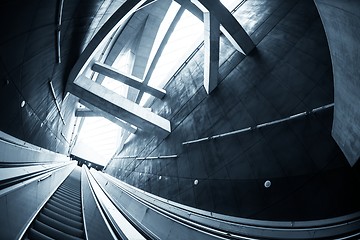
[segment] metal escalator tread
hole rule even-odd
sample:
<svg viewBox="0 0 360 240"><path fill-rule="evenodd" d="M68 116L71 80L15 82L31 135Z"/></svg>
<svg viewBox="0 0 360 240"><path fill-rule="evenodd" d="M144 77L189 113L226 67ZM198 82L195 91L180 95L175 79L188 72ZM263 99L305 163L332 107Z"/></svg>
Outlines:
<svg viewBox="0 0 360 240"><path fill-rule="evenodd" d="M74 214L62 209L50 204L51 203L47 203L45 207L45 208L57 213L60 215L62 215L67 218L77 222L81 221L82 217L80 216L74 215Z"/></svg>
<svg viewBox="0 0 360 240"><path fill-rule="evenodd" d="M40 214L38 218L40 222L44 223L65 233L69 234L73 236L82 237L83 231L77 228L70 225L65 224L61 222L51 218L43 214Z"/></svg>
<svg viewBox="0 0 360 240"><path fill-rule="evenodd" d="M81 221L82 217L81 211L74 210L58 203L54 202L49 202L47 205L47 207L50 209L54 209L55 207L57 212L58 210L62 211L59 213L65 213L66 216L76 221Z"/></svg>
<svg viewBox="0 0 360 240"><path fill-rule="evenodd" d="M81 199L79 195L79 197L71 195L70 193L63 192L59 190L54 194L54 196L61 197L74 201L80 204Z"/></svg>
<svg viewBox="0 0 360 240"><path fill-rule="evenodd" d="M72 226L76 228L83 228L83 224L82 222L78 222L65 217L57 213L47 209L43 209L42 213L47 216L61 222L65 222L70 226Z"/></svg>
<svg viewBox="0 0 360 240"><path fill-rule="evenodd" d="M49 200L49 203L51 203L56 206L63 206L72 210L73 211L77 212L81 212L81 205L75 204L77 203L67 201L61 198L58 198L54 196Z"/></svg>
<svg viewBox="0 0 360 240"><path fill-rule="evenodd" d="M81 177L81 171L79 168L75 168L50 198L36 217L25 234L24 239L42 239L46 240L53 239L72 239L74 240L85 239L81 202L81 185L80 181Z"/></svg>
<svg viewBox="0 0 360 240"><path fill-rule="evenodd" d="M68 212L72 214L80 217L80 219L82 215L81 210L82 209L78 209L71 207L70 207L64 202L60 201L58 202L51 199L50 199L48 204L52 205L63 210L64 211Z"/></svg>
<svg viewBox="0 0 360 240"><path fill-rule="evenodd" d="M45 235L50 237L54 239L74 240L78 240L82 238L75 237L54 228L37 220L35 220L34 228Z"/></svg>
<svg viewBox="0 0 360 240"><path fill-rule="evenodd" d="M81 203L79 199L79 201L73 200L68 197L65 195L60 195L56 194L55 196L55 193L52 197L53 200L62 200L71 205L72 206L76 206L77 208L81 208Z"/></svg>
<svg viewBox="0 0 360 240"><path fill-rule="evenodd" d="M28 239L44 240L53 240L53 238L51 238L36 230L32 228L30 230L29 228Z"/></svg>

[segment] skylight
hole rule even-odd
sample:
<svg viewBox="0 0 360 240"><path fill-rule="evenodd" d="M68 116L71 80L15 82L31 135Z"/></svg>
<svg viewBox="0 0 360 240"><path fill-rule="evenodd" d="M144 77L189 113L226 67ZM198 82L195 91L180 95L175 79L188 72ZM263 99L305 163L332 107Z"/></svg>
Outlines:
<svg viewBox="0 0 360 240"><path fill-rule="evenodd" d="M146 75L151 66L156 66L147 77L148 85L159 88L163 88L177 70L185 61L199 44L203 41L204 27L203 22L188 11L181 8L179 4L173 0L160 25L149 55L145 56L139 56L145 58L147 62L145 73ZM130 134L117 125L110 121L99 117L89 117L84 120L84 124L79 137L79 141L84 142L106 159L101 164L105 165L119 148L119 143L125 141ZM134 61L136 58L135 54L136 44L128 39L127 46L123 47L117 59L112 65L112 67L126 74L132 74ZM126 98L129 90L129 86L111 78L105 77L102 83L103 86ZM230 11L236 7L239 1L235 0L221 0L222 4ZM143 107L151 95L144 93L139 104ZM173 30L170 35L169 27L173 25ZM167 41L163 41L165 36L169 36Z"/></svg>
<svg viewBox="0 0 360 240"><path fill-rule="evenodd" d="M90 148L98 154L97 159L93 159L89 160L94 162L99 164L104 165L108 162L114 153L119 143L120 135L119 126L111 122L104 118L100 117L89 117L85 119L84 124L79 134L78 142L86 145L88 150Z"/></svg>
<svg viewBox="0 0 360 240"><path fill-rule="evenodd" d="M189 49L193 50L197 44L193 45L196 43L202 38L203 34L203 23L196 17L188 11L185 11L181 17L168 41L168 42L163 51L148 84L152 86L162 88L166 84L177 69L183 62L189 53ZM139 104L143 106L146 102L149 99L150 95L145 93Z"/></svg>

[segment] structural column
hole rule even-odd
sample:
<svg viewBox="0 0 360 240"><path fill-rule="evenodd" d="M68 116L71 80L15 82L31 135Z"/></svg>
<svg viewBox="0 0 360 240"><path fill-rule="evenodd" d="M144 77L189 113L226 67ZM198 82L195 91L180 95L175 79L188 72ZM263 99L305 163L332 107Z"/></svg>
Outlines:
<svg viewBox="0 0 360 240"><path fill-rule="evenodd" d="M208 95L217 87L218 83L219 54L219 44L220 28L220 24L216 17L210 12L204 12L204 55L205 59L204 60L204 86Z"/></svg>

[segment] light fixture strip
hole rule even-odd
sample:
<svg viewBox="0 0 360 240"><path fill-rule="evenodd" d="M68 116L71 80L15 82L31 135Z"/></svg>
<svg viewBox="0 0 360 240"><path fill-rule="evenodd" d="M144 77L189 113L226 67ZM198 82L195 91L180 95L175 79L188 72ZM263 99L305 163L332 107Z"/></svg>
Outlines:
<svg viewBox="0 0 360 240"><path fill-rule="evenodd" d="M134 158L137 160L147 160L160 159L164 159L175 158L179 157L176 155L166 155L162 156L152 156L144 157L140 157Z"/></svg>
<svg viewBox="0 0 360 240"><path fill-rule="evenodd" d="M175 154L171 155L167 155L155 156L142 157L134 156L130 156L116 157L113 159L123 159L134 158L136 160L146 160L161 159L165 159L176 158L179 156Z"/></svg>
<svg viewBox="0 0 360 240"><path fill-rule="evenodd" d="M256 125L257 126L249 127L229 132L208 137L206 137L194 140L183 142L182 145L185 145L192 144L209 140L228 136L238 134L244 132L250 131L256 129L262 128L268 126L273 125L284 122L304 116L330 108L334 106L334 103L331 103L317 108L315 108L309 111L298 113L285 118L280 119Z"/></svg>
<svg viewBox="0 0 360 240"><path fill-rule="evenodd" d="M59 0L59 11L58 16L57 33L57 63L61 63L61 30L62 18L63 10L64 0Z"/></svg>
<svg viewBox="0 0 360 240"><path fill-rule="evenodd" d="M62 115L60 107L57 101L55 91L53 86L52 81L49 81L50 86L51 90L55 103L56 106L58 110L58 112L62 121L64 125L66 125L63 115Z"/></svg>

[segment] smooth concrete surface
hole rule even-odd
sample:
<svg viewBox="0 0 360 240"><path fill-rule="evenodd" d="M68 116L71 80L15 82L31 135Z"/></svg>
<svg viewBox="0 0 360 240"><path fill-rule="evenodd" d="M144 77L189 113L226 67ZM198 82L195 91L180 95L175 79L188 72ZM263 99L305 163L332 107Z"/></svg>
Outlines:
<svg viewBox="0 0 360 240"><path fill-rule="evenodd" d="M69 158L65 155L53 152L28 143L2 132L0 132L0 164L25 163L43 163L58 162L62 162L69 161Z"/></svg>
<svg viewBox="0 0 360 240"><path fill-rule="evenodd" d="M158 98L163 98L167 92L162 89L155 88L143 83L141 79L120 71L108 65L100 63L101 62L95 62L92 66L92 70L101 74L102 75L106 76L123 83L138 90L143 91L152 95Z"/></svg>
<svg viewBox="0 0 360 240"><path fill-rule="evenodd" d="M108 112L108 113L140 128L148 132L155 131L159 131L159 133L165 135L171 131L170 121L154 113L119 95L95 82L81 75L72 85L69 89L70 92L81 99L98 108Z"/></svg>
<svg viewBox="0 0 360 240"><path fill-rule="evenodd" d="M219 70L219 54L220 24L214 15L210 12L204 12L204 86L207 93L209 94L216 88L218 84Z"/></svg>
<svg viewBox="0 0 360 240"><path fill-rule="evenodd" d="M339 216L359 210L360 197L355 194L360 186L358 169L350 167L331 135L333 113L331 109L302 118L237 135L183 147L182 142L223 133L290 116L297 113L310 110L333 102L333 80L331 60L325 33L314 2L310 0L277 0L272 1L248 0L233 14L257 44L256 49L248 56L239 53L225 37L220 38L219 85L209 96L203 87L203 67L204 55L203 47L165 87L167 94L163 100L155 100L149 105L155 113L171 121L173 132L163 140L143 131L129 138L122 151L106 168L106 172L134 186L173 201L213 212L255 219L280 220L312 220ZM177 159L136 160L136 158L152 157L177 154ZM271 180L271 187L265 189L264 182Z"/></svg>
<svg viewBox="0 0 360 240"><path fill-rule="evenodd" d="M215 1L197 0L202 5L218 19L224 30L222 32L233 46L239 51L247 55L255 48L255 46L252 40L248 34L241 25L236 19L225 7L225 6L220 3L220 1Z"/></svg>
<svg viewBox="0 0 360 240"><path fill-rule="evenodd" d="M334 100L335 104L333 125L332 134L335 140L347 158L348 162L352 166L359 160L360 156L360 67L360 50L359 46L360 38L360 2L353 0L341 1L343 0L315 0L316 5L320 14L325 30L329 45L334 75Z"/></svg>
<svg viewBox="0 0 360 240"><path fill-rule="evenodd" d="M88 42L110 16L125 1L106 1L100 2L96 0L82 1L83 0L64 1L61 29L61 64L58 64L56 34L58 27L59 1L43 1L35 0L31 4L21 1L5 1L0 4L0 25L2 30L0 41L0 130L25 141L30 142L40 147L65 154L68 150L73 123L74 103L71 99L64 99L66 82L70 71L80 54ZM60 104L66 125L64 125L58 113L49 85L49 80L53 83L56 95L56 101ZM25 106L21 108L21 101L25 101Z"/></svg>

